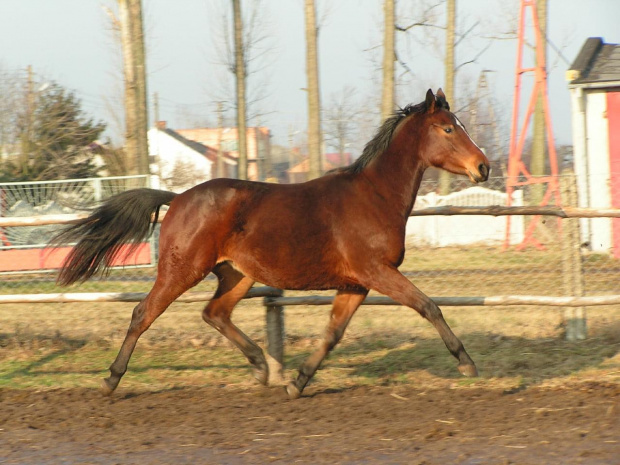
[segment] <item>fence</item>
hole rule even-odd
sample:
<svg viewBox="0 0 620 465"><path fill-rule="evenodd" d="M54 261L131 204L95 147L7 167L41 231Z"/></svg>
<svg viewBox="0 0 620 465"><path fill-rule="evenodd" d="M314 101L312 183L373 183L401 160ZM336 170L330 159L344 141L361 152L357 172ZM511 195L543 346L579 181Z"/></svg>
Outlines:
<svg viewBox="0 0 620 465"><path fill-rule="evenodd" d="M432 241L411 241L401 270L440 305L466 306L477 305L547 305L567 307L571 313L567 318L581 324L585 316L584 306L620 304L618 278L620 274L620 262L613 258L613 250L603 253L593 253L582 245L578 231L567 240L570 228L561 226L556 220L540 221L534 232L541 247L530 247L520 250L514 246L516 239L509 240L510 247L500 239L506 232L505 225L489 239L486 223L481 223L482 219L493 219L505 223L505 218L496 217L514 212L520 215L541 214L569 218L620 217L618 210L602 209L595 211L590 209L519 206L508 209L502 205L484 206L448 206L446 201L431 193L437 188L432 182L425 182L422 187L428 199L435 196L434 202L427 201L425 208L419 209L421 202L416 207L413 222L439 214L469 219L470 223L455 223L440 229L450 232L472 230L480 235L468 235L468 240L459 239L444 247L431 247ZM0 302L140 301L151 286L156 273L151 260L145 267L128 266L114 271L105 279L84 284L79 289L90 292L70 293L55 286L53 273L33 269L27 273L5 273L0 283ZM269 331L269 351L277 360L282 344L282 307L292 305L328 305L332 298L322 296L288 297L270 288L260 288L249 297L264 297ZM48 215L36 219L16 216L0 218L0 231L5 233L21 227L33 231L45 228L46 236L57 227L61 219L65 221L75 217ZM488 197L495 198L504 193L462 188L452 199L466 199L454 203L489 204ZM183 297L182 301L208 300L211 294L199 286L192 292ZM65 195L65 199L96 198L97 188L89 187L86 194ZM364 303L375 305L395 305L385 297L372 296ZM140 180L118 179L119 189L139 186ZM49 196L40 196L32 210L43 205L50 205ZM45 254L44 244L21 244ZM521 215L520 232L531 221ZM502 178L490 181L492 187L502 186ZM577 329L573 337L583 337L585 329ZM578 225L579 220L567 219L563 224ZM106 187L104 197L113 193L115 189ZM519 195L527 202L527 191L521 191ZM512 227L519 222L513 218L510 237L514 237ZM66 188L55 187L56 192L66 192ZM4 243L0 254L10 248ZM6 185L0 185L0 189L7 191ZM471 200L472 191L477 200ZM481 291L488 297L480 297ZM48 207L45 211L56 211Z"/></svg>
<svg viewBox="0 0 620 465"><path fill-rule="evenodd" d="M52 221L45 224L27 224L16 220L23 218L41 217L51 219L58 215L71 214L110 196L129 189L147 186L147 176L128 176L20 183L0 183L0 215L6 222L0 231L0 273L49 270L57 269L68 251L59 251L51 256L45 249L46 244L60 226ZM153 260L151 254L152 244L150 243L142 248L140 255L135 258L134 264L150 264ZM11 224L10 219L17 221Z"/></svg>
<svg viewBox="0 0 620 465"><path fill-rule="evenodd" d="M557 220L547 217L536 226L535 238L544 247L540 249L529 246L522 250L516 249L525 227L530 223L530 217L512 217L510 240L511 246L506 248L503 239L507 219L490 215L464 216L461 208L459 216L417 216L409 221L408 231L420 231L420 235L433 234L429 239L414 239L410 234L404 263L400 268L427 294L436 296L457 295L467 297L479 295L478 288L472 282L484 283L487 295L509 295L514 294L552 296L563 286L563 233ZM40 264L51 256L44 246L58 226L54 215L42 216L42 213L69 213L66 204L91 202L122 190L145 185L145 177L122 177L102 179L62 182L36 183L23 187L16 184L0 184L5 214L0 219L0 234L10 238L21 237L20 242L3 243L0 247L0 257L10 251L28 251L35 256L29 270L17 272L4 271L0 285L0 294L63 292L55 286L53 270L41 270ZM456 205L501 206L503 178L494 178L485 184L494 190L470 188L466 182L454 181L454 193L443 199L435 194L437 187L433 181L424 181L414 214L423 210L441 214L447 204ZM594 252L582 237L579 253L583 271L583 295L604 295L618 292L617 278L620 274L620 262L613 258L615 248L602 252ZM84 285L83 289L115 293L122 281L124 290L131 292L147 292L155 275L156 255L143 260L130 262L130 266L114 270L107 279ZM11 220L24 219L28 210L43 218L49 218L49 223L17 227ZM528 190L520 190L516 201L528 204ZM14 267L21 261L9 258L3 261ZM151 252L155 255L158 230L156 231ZM424 226L427 219L442 227ZM453 244L439 248L432 244ZM15 207L21 200L22 208ZM566 225L573 220L563 220Z"/></svg>
<svg viewBox="0 0 620 465"><path fill-rule="evenodd" d="M508 224L505 220L487 215L474 217L433 215L421 217L411 217L407 223L406 234L407 242L412 245L427 245L431 247L461 246L478 243L493 244L502 244L507 237L511 245L520 244L524 238L524 217L517 217ZM446 206L483 206L506 205L508 194L484 187L477 186L445 195L439 195L433 191L416 199L415 211L419 211ZM515 191L512 195L512 206L523 206L523 191Z"/></svg>

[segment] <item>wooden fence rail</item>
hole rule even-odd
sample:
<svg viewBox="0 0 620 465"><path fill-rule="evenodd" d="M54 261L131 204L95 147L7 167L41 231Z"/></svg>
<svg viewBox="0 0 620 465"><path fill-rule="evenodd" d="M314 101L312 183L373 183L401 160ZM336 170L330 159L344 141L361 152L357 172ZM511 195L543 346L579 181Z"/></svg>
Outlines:
<svg viewBox="0 0 620 465"><path fill-rule="evenodd" d="M588 208L545 206L501 206L497 205L489 206L457 206L445 205L447 206L431 207L412 211L410 216L418 216L441 215L445 216L460 215L488 215L493 216L524 215L535 216L539 215L548 216L554 216L562 218L594 218L605 217L620 218L620 209L606 209Z"/></svg>
<svg viewBox="0 0 620 465"><path fill-rule="evenodd" d="M0 295L0 304L19 303L60 303L83 302L141 302L148 294L144 292L95 292L91 293L61 293ZM178 297L175 302L182 302L186 303L199 302L207 302L213 298L214 292L188 292ZM275 288L265 286L250 289L244 298L268 297L273 298L282 296L282 291Z"/></svg>
<svg viewBox="0 0 620 465"><path fill-rule="evenodd" d="M590 296L575 297L569 296L560 296L508 295L461 297L430 297L439 307L454 306L462 307L471 306L526 306L531 305L548 306L571 307L590 306L611 305L620 304L620 294L618 295ZM311 305L331 305L334 297L328 296L304 296L302 297L267 297L264 301L268 304L280 306ZM372 296L365 299L362 305L388 305L397 306L401 304L385 296Z"/></svg>
<svg viewBox="0 0 620 465"><path fill-rule="evenodd" d="M280 376L282 371L284 329L283 306L304 305L331 305L333 297L323 296L284 297L281 290L269 287L258 287L250 290L245 298L262 297L266 312L267 338L267 351L275 363L272 368L274 378ZM494 216L517 215L535 215L554 216L562 218L597 218L601 217L620 218L620 209L607 209L543 206L452 206L448 205L411 211L411 216L442 215L489 215ZM456 297L431 297L440 306L524 306L533 305L578 308L587 306L620 304L620 295L592 296L547 296L506 295L502 296ZM136 292L126 293L66 293L44 294L0 295L0 303L49 303L72 302L138 302L146 297L146 293ZM26 227L65 224L70 224L88 215L82 214L66 214L32 217L0 217L0 227ZM211 292L189 292L176 299L180 302L206 302L214 296ZM400 305L389 297L373 296L364 300L363 305ZM160 223L165 215L163 210L159 217Z"/></svg>
<svg viewBox="0 0 620 465"><path fill-rule="evenodd" d="M480 207L474 206L448 206L432 207L412 211L410 216L419 216L440 215L444 216L463 215L478 215L505 216L509 215L554 216L562 218L594 218L603 217L620 218L620 209L607 209L567 207L543 206L501 206L497 205ZM60 214L28 217L0 217L0 227L17 227L40 226L62 224L70 224L87 216L86 214ZM161 211L157 221L161 222L165 216L165 211Z"/></svg>

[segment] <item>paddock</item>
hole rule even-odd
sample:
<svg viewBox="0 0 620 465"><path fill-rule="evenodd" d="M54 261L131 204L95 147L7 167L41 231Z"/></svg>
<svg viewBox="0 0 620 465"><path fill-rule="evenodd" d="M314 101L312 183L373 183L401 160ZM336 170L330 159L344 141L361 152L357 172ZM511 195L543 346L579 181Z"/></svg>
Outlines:
<svg viewBox="0 0 620 465"><path fill-rule="evenodd" d="M444 307L444 315L468 347L480 370L479 379L461 378L432 327L411 310L395 306L363 305L355 316L342 341L298 401L288 401L282 385L266 388L252 381L248 362L218 333L205 326L200 316L202 303L176 303L151 327L139 344L124 383L110 399L100 396L98 384L121 342L134 302L72 302L0 305L1 330L0 453L6 463L151 463L155 464L178 463L414 463L419 456L428 464L456 463L611 464L616 460L620 427L618 420L620 372L620 308L615 305L588 308L588 339L571 343L563 338L562 310L552 307ZM285 380L293 376L298 365L312 351L323 332L329 306L286 306ZM236 311L235 322L261 345L266 346L265 311L260 297L244 300ZM80 318L88 312L89 322Z"/></svg>
<svg viewBox="0 0 620 465"><path fill-rule="evenodd" d="M615 463L619 442L620 327L616 262L596 256L583 258L584 295L564 295L562 249L513 253L476 245L469 250L448 247L432 257L433 262L452 262L453 272L435 270L424 260L415 259L415 248L409 250L402 270L441 305L447 320L469 349L480 370L480 378L462 379L433 329L415 313L373 293L356 314L342 341L300 399L289 402L281 385L264 388L252 382L247 363L224 338L201 322L200 311L216 285L208 279L173 305L141 339L122 388L111 398L101 398L97 386L123 337L133 305L143 297L149 281L124 282L120 270L109 279L58 293L44 275L36 276L46 292L28 295L29 286L13 288L27 292L0 295L1 382L0 453L8 463L134 463L369 463L415 463L415 457L424 457L424 463ZM321 338L333 293L293 293L258 287L234 312L235 323L276 357L281 349L284 380L288 380ZM567 314L587 305L588 338L566 341ZM531 280L537 294L515 295L523 278ZM274 326L281 329L283 346L279 350L269 338ZM486 297L466 285L471 279L484 280ZM496 262L508 256L502 266L485 270L480 261ZM534 274L522 262L535 258L534 267L545 267ZM130 268L131 273L148 275L148 269ZM441 286L449 286L455 294L447 297ZM5 276L6 280L18 283L18 277Z"/></svg>

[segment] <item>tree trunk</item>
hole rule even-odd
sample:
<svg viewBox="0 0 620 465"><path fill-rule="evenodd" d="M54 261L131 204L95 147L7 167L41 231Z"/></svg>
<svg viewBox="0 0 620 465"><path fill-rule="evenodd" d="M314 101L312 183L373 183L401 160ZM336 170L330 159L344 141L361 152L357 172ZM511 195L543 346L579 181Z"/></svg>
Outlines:
<svg viewBox="0 0 620 465"><path fill-rule="evenodd" d="M455 40L456 6L456 0L447 0L446 42L445 63L444 62L445 72L445 85L444 92L449 103L453 107L455 106L454 95L455 71L455 58L454 54ZM451 174L443 170L440 172L439 187L439 191L440 195L447 195L450 191Z"/></svg>
<svg viewBox="0 0 620 465"><path fill-rule="evenodd" d="M125 149L127 160L126 166L129 174L138 174L138 150L137 127L137 99L136 76L134 50L132 43L131 12L130 4L132 0L118 0L121 44L122 48L124 72L125 90Z"/></svg>
<svg viewBox="0 0 620 465"><path fill-rule="evenodd" d="M543 94L541 90L537 97L533 120L532 147L532 155L530 167L531 174L535 176L541 176L545 174L545 118L543 106ZM538 45L542 47L542 55L546 58L546 40L547 18L547 0L536 0L536 7L542 42ZM539 204L543 201L544 188L543 184L535 184L531 186L531 198L530 202L535 205Z"/></svg>
<svg viewBox="0 0 620 465"><path fill-rule="evenodd" d="M137 164L138 174L150 174L149 163L148 138L147 136L148 126L147 90L146 75L146 60L144 38L141 0L130 0L130 22L135 74L136 98L136 123L137 155Z"/></svg>
<svg viewBox="0 0 620 465"><path fill-rule="evenodd" d="M243 26L241 13L240 0L232 0L233 6L234 28L235 64L237 110L238 146L238 175L239 179L248 179L247 135L246 85L246 75L244 51L243 36Z"/></svg>
<svg viewBox="0 0 620 465"><path fill-rule="evenodd" d="M309 179L320 177L322 172L321 163L320 97L319 90L317 44L317 31L314 0L305 0L305 14L306 46L307 50L306 57L307 86L308 100L308 125Z"/></svg>
<svg viewBox="0 0 620 465"><path fill-rule="evenodd" d="M394 72L395 50L395 9L394 0L384 0L384 24L383 65L383 79L382 90L381 113L382 122L384 121L391 115L394 110Z"/></svg>

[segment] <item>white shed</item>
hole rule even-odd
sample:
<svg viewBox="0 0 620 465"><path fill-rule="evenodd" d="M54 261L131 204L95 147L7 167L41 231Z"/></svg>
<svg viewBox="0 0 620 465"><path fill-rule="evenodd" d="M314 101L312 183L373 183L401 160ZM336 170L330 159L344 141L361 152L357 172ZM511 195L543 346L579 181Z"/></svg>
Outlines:
<svg viewBox="0 0 620 465"><path fill-rule="evenodd" d="M577 180L579 206L597 208L620 208L620 44L605 44L602 38L588 38L584 44L579 54L567 72L571 98L573 143L574 149L574 167ZM581 220L582 239L594 251L613 253L614 258L620 258L620 219L597 218Z"/></svg>

